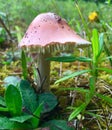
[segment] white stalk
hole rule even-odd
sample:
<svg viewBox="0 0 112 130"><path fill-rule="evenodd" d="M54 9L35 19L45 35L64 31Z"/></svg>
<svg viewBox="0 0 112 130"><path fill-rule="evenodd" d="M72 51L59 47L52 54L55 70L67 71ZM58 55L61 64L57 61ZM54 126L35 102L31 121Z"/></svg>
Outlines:
<svg viewBox="0 0 112 130"><path fill-rule="evenodd" d="M50 83L50 61L47 61L46 58L50 57L50 54L48 53L40 53L38 56L38 68L40 72L41 77L42 79L39 84L39 87L41 87L42 82L45 78L46 79L42 87L43 90L45 91L49 91Z"/></svg>

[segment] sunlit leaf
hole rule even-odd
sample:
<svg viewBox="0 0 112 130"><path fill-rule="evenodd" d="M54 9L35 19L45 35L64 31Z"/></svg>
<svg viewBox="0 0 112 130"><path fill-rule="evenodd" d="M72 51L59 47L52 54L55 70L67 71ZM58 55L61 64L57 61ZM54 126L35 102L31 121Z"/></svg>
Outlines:
<svg viewBox="0 0 112 130"><path fill-rule="evenodd" d="M98 54L99 54L99 40L98 31L95 29L93 29L92 34L92 40L91 38L92 42L93 56L93 61L96 62Z"/></svg>

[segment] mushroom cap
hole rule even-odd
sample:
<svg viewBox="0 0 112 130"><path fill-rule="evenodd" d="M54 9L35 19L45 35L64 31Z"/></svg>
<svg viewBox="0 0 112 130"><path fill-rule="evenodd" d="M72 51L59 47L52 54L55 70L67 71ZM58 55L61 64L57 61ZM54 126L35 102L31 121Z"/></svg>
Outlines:
<svg viewBox="0 0 112 130"><path fill-rule="evenodd" d="M77 35L75 31L70 28L66 21L59 16L54 13L49 12L47 13L43 13L37 16L32 22L29 26L23 38L19 44L20 47L27 46L25 47L34 46L40 46L41 48L43 47L50 46L58 44L64 45L62 44L74 44L76 46L87 46L91 43L82 38L78 35Z"/></svg>

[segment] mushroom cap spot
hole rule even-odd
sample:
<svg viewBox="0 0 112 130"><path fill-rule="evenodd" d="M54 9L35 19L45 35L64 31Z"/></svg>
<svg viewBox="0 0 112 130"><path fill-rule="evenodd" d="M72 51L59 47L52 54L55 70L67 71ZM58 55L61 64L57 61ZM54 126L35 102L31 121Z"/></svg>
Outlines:
<svg viewBox="0 0 112 130"><path fill-rule="evenodd" d="M56 44L71 44L71 43L77 46L87 46L91 43L82 38L78 35L77 35L75 31L70 28L66 21L59 16L53 13L47 12L49 13L43 13L37 16L32 22L29 26L26 32L26 33L23 38L19 44L20 47L24 46L28 47L29 46L36 46L43 47L50 46Z"/></svg>

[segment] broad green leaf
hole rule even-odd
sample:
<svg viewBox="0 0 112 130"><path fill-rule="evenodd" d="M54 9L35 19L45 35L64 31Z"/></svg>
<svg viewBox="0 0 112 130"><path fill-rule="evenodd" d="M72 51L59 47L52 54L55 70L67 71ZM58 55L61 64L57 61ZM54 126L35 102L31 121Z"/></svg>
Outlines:
<svg viewBox="0 0 112 130"><path fill-rule="evenodd" d="M56 96L54 94L46 92L46 93L39 94L38 98L38 102L39 104L43 104L42 110L42 114L43 113L49 112L54 109L57 104L58 104Z"/></svg>
<svg viewBox="0 0 112 130"><path fill-rule="evenodd" d="M5 107L6 105L4 98L1 96L0 97L0 105Z"/></svg>
<svg viewBox="0 0 112 130"><path fill-rule="evenodd" d="M70 115L68 120L70 121L71 120L76 117L77 117L78 113L79 115L84 109L85 111L86 105L84 102L83 104L76 108Z"/></svg>
<svg viewBox="0 0 112 130"><path fill-rule="evenodd" d="M37 107L37 95L33 88L34 87L31 87L29 82L26 80L22 80L20 84L20 86L19 86L23 101L23 107L25 107L25 108L33 113L36 109Z"/></svg>
<svg viewBox="0 0 112 130"><path fill-rule="evenodd" d="M86 57L81 57L67 56L62 56L60 57L55 57L47 58L47 60L61 62L72 62L76 61L87 62L91 62L91 59Z"/></svg>
<svg viewBox="0 0 112 130"><path fill-rule="evenodd" d="M7 130L15 128L14 127L14 122L10 121L7 117L0 117L0 129L3 130Z"/></svg>
<svg viewBox="0 0 112 130"><path fill-rule="evenodd" d="M18 88L12 85L9 85L6 90L5 95L5 99L6 105L8 109L13 116L17 116L21 115L22 109L22 100L21 95L18 89L16 89Z"/></svg>
<svg viewBox="0 0 112 130"><path fill-rule="evenodd" d="M67 125L67 122L63 120L51 120L47 122L42 125L42 127L47 127L51 129L49 130L73 130L75 129Z"/></svg>
<svg viewBox="0 0 112 130"><path fill-rule="evenodd" d="M97 68L97 70L101 70L106 72L112 74L112 69L104 68Z"/></svg>
<svg viewBox="0 0 112 130"><path fill-rule="evenodd" d="M21 115L23 116L19 116L11 118L10 117L10 121L22 123L32 118L32 115Z"/></svg>
<svg viewBox="0 0 112 130"><path fill-rule="evenodd" d="M101 99L107 102L108 103L112 104L112 98L111 97L100 94L96 93L96 97L97 96Z"/></svg>
<svg viewBox="0 0 112 130"><path fill-rule="evenodd" d="M73 78L79 75L86 73L91 72L91 70L80 70L82 71L78 71L73 73L68 76L66 76L56 81L55 83L58 83L66 80L70 78Z"/></svg>
<svg viewBox="0 0 112 130"><path fill-rule="evenodd" d="M22 68L23 75L24 79L27 79L28 75L27 64L26 56L23 50L22 51L21 56Z"/></svg>
<svg viewBox="0 0 112 130"><path fill-rule="evenodd" d="M41 112L42 110L43 104L40 104L39 107L37 107L36 111L32 114L34 115L31 120L31 125L32 123L33 128L38 128L39 123L40 119Z"/></svg>

